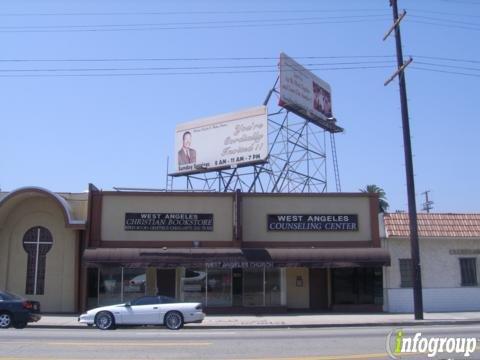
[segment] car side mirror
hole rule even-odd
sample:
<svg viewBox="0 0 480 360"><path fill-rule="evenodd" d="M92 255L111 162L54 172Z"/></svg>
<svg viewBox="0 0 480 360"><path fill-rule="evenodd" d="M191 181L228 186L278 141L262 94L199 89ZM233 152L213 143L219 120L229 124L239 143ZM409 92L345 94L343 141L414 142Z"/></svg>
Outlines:
<svg viewBox="0 0 480 360"><path fill-rule="evenodd" d="M131 303L129 300L126 304L125 302L125 307L131 307Z"/></svg>

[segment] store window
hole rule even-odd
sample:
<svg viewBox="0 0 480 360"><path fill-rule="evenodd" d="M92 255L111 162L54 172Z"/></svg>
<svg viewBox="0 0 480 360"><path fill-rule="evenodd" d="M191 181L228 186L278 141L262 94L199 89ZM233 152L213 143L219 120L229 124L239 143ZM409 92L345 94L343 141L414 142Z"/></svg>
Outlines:
<svg viewBox="0 0 480 360"><path fill-rule="evenodd" d="M255 268L251 269L243 269L243 306L264 306L264 269L262 268L258 269Z"/></svg>
<svg viewBox="0 0 480 360"><path fill-rule="evenodd" d="M232 306L232 271L229 269L208 269L207 280L207 305L212 307L217 306Z"/></svg>
<svg viewBox="0 0 480 360"><path fill-rule="evenodd" d="M476 286L477 284L476 258L460 258L459 261L460 261L461 277L461 285L464 286Z"/></svg>
<svg viewBox="0 0 480 360"><path fill-rule="evenodd" d="M412 259L399 259L400 278L401 282L400 286L403 288L409 288L413 287L413 270Z"/></svg>
<svg viewBox="0 0 480 360"><path fill-rule="evenodd" d="M53 238L49 230L44 227L38 226L29 229L23 236L23 249L28 253L27 262L26 287L25 292L28 295L43 295L45 286L46 260L46 256L53 246Z"/></svg>
<svg viewBox="0 0 480 360"><path fill-rule="evenodd" d="M381 268L341 268L332 270L332 284L333 302L337 305L363 305L372 304L380 305L383 303L382 278L382 273Z"/></svg>
<svg viewBox="0 0 480 360"><path fill-rule="evenodd" d="M110 305L120 303L122 302L122 267L105 267L100 269L99 274L99 290L98 305L103 306Z"/></svg>
<svg viewBox="0 0 480 360"><path fill-rule="evenodd" d="M199 302L205 304L206 300L206 268L198 269L186 268L181 279L181 288L183 301L188 302Z"/></svg>
<svg viewBox="0 0 480 360"><path fill-rule="evenodd" d="M123 297L122 302L127 302L145 295L146 291L146 269L137 268L123 268Z"/></svg>
<svg viewBox="0 0 480 360"><path fill-rule="evenodd" d="M99 268L87 268L87 309L91 309L98 306L99 284Z"/></svg>
<svg viewBox="0 0 480 360"><path fill-rule="evenodd" d="M271 269L265 269L265 306L281 306L281 272L279 268L273 268Z"/></svg>

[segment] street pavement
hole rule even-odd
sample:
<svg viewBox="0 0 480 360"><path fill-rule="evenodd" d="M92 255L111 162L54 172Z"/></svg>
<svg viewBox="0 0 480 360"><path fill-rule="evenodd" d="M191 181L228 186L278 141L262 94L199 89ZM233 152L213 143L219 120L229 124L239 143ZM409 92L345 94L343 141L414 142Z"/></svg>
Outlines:
<svg viewBox="0 0 480 360"><path fill-rule="evenodd" d="M392 351L388 344L395 344L395 339L389 339L389 334L395 333L399 328L390 326L360 327L302 328L273 328L253 329L240 327L236 329L219 329L205 328L201 330L190 327L177 331L171 331L161 327L148 327L122 328L112 331L103 331L85 327L73 327L66 329L32 327L24 329L8 329L0 331L0 360L82 360L87 359L110 360L134 359L138 360L175 359L267 360L271 359L286 360L344 360L395 359L389 355ZM437 337L472 338L478 339L474 350L467 359L480 359L480 353L480 325L452 325L402 327L403 332L411 336L419 332L427 338ZM427 359L427 353L414 352L395 357L398 359ZM433 359L466 358L463 353L452 354L438 353Z"/></svg>
<svg viewBox="0 0 480 360"><path fill-rule="evenodd" d="M363 314L339 313L326 313L318 314L292 313L277 315L207 315L204 321L200 324L187 324L186 328L206 328L217 329L239 328L265 328L306 327L328 327L351 326L380 326L449 325L472 324L480 324L480 312L452 312L448 313L424 313L424 320L414 320L414 316L410 314L372 313ZM77 316L70 315L48 314L43 314L41 320L36 323L29 324L29 327L58 328L83 328L87 325L77 323Z"/></svg>

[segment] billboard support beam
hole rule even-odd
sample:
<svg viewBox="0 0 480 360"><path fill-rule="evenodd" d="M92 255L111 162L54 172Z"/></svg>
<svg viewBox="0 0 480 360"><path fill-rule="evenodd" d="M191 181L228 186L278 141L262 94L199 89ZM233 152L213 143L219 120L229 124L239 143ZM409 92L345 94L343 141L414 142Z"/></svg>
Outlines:
<svg viewBox="0 0 480 360"><path fill-rule="evenodd" d="M270 98L272 94L275 90L276 87L279 80L279 78L278 76L272 88L269 92L263 104L265 107L269 102Z"/></svg>

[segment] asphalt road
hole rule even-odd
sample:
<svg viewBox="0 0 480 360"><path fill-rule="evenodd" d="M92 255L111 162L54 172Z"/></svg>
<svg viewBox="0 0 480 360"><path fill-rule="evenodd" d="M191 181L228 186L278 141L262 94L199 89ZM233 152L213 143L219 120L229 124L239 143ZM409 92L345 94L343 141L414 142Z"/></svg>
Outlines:
<svg viewBox="0 0 480 360"><path fill-rule="evenodd" d="M123 359L278 359L301 360L380 359L389 359L386 349L387 335L395 329L386 327L329 328L309 329L234 329L230 330L186 329L178 331L171 331L161 328L137 328L123 328L111 331L102 331L94 328L50 329L27 328L22 330L10 329L0 331L0 360L53 359L73 360L82 359L118 360ZM468 359L480 359L480 325L462 326L444 326L414 327L403 329L404 333L413 335L418 331L428 337L465 337L478 339L476 350ZM418 359L427 359L426 354L408 354L397 358ZM457 358L467 358L459 354L449 356L443 354L435 359Z"/></svg>

